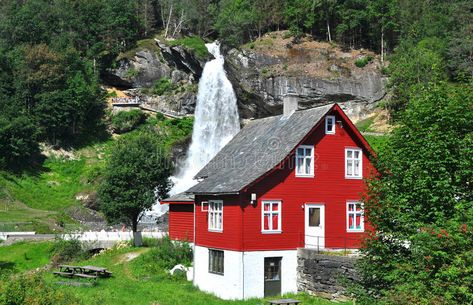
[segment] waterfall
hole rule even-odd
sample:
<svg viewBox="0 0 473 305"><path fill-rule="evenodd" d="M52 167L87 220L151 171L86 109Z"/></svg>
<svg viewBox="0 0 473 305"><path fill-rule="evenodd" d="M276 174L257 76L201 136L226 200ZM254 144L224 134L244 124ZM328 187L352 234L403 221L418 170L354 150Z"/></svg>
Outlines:
<svg viewBox="0 0 473 305"><path fill-rule="evenodd" d="M205 64L198 88L197 102L195 112L195 118L192 139L186 158L177 174L173 179L175 185L171 191L171 195L183 192L197 183L193 178L233 137L240 129L238 112L237 107L237 100L231 84L226 75L224 68L224 58L220 52L220 46L217 42L206 44L207 49L215 58Z"/></svg>
<svg viewBox="0 0 473 305"><path fill-rule="evenodd" d="M226 75L224 68L224 58L220 52L220 45L216 42L206 44L207 49L215 58L205 64L201 78L198 85L198 90L194 124L191 144L187 153L185 160L179 164L176 175L171 178L175 184L169 194L174 195L185 191L197 183L193 178L238 132L240 128L237 106L237 100L231 84ZM153 207L152 213L162 214L167 208L167 206L160 206L159 203Z"/></svg>

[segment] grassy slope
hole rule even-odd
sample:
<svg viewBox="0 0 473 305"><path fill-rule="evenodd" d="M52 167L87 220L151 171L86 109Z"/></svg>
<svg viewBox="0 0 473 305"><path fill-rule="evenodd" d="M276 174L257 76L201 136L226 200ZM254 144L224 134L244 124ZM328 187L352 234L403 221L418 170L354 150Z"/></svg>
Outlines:
<svg viewBox="0 0 473 305"><path fill-rule="evenodd" d="M54 229L60 229L54 223L66 224L70 230L77 226L72 219L66 215L65 210L69 207L80 204L75 198L77 193L94 190L97 186L96 180L100 175L112 148L114 139L82 148L73 153L78 160L72 160L59 157L48 157L43 166L43 170L35 174L26 173L20 176L13 175L0 171L0 231L36 231L42 233L50 232ZM188 118L177 120L164 120L160 121L152 118L142 128L153 126L163 135L163 146L169 149L173 144L183 140L189 136L192 130L192 119Z"/></svg>
<svg viewBox="0 0 473 305"><path fill-rule="evenodd" d="M99 304L104 305L126 304L147 305L151 304L170 305L221 305L225 304L246 305L266 304L263 299L254 299L243 301L225 301L200 291L189 282L181 279L172 278L161 271L156 273L149 270L156 270L149 266L149 260L142 256L130 261L127 258L129 254L141 254L148 249L125 248L117 250L111 250L85 261L78 262L79 265L93 265L106 267L113 272L114 276L109 279L100 279L95 287L80 287L58 286L60 290L69 291L77 295L85 305ZM307 305L327 305L331 302L303 294L289 296L303 301ZM49 282L53 283L58 280L48 272L45 277Z"/></svg>
<svg viewBox="0 0 473 305"><path fill-rule="evenodd" d="M46 265L50 260L50 255L52 247L52 243L49 242L33 243L20 242L9 246L0 246L0 275L6 271L21 272L37 268Z"/></svg>

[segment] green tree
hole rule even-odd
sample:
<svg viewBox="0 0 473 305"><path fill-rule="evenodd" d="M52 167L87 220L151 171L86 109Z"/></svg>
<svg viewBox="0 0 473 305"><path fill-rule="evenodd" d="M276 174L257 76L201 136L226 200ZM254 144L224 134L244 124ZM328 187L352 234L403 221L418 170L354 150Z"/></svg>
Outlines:
<svg viewBox="0 0 473 305"><path fill-rule="evenodd" d="M397 128L376 160L378 175L369 181L369 195L365 201L365 213L376 231L367 241L361 262L362 288L358 298L368 304L374 304L373 296L377 297L380 304L468 304L473 302L473 191L472 187L473 177L473 133L470 125L473 120L473 91L471 85L450 85L441 83L424 87L416 98L411 101Z"/></svg>
<svg viewBox="0 0 473 305"><path fill-rule="evenodd" d="M26 165L31 164L32 159L36 158L39 154L39 148L37 140L37 127L25 116L18 116L14 118L0 116L0 168L11 169L17 170L22 168Z"/></svg>
<svg viewBox="0 0 473 305"><path fill-rule="evenodd" d="M443 41L437 38L425 39L417 43L407 40L404 41L396 48L395 53L391 58L391 62L388 68L390 77L388 86L391 88L393 95L388 105L394 117L408 105L409 99L418 92L419 88L426 85L430 82L438 82L447 78L445 61L441 53L443 48Z"/></svg>
<svg viewBox="0 0 473 305"><path fill-rule="evenodd" d="M152 206L156 201L166 197L171 185L170 176L172 172L171 162L167 152L161 147L159 138L150 132L143 132L135 135L125 136L118 141L112 152L112 156L105 169L103 181L98 192L100 203L100 208L110 223L124 223L132 227L133 232L137 232L138 223L144 211L150 210Z"/></svg>
<svg viewBox="0 0 473 305"><path fill-rule="evenodd" d="M257 23L258 13L254 8L254 2L249 0L222 0L220 3L220 11L216 21L215 27L219 34L219 36L223 38L223 40L231 45L236 46L248 40L252 40L256 35L254 35L257 30Z"/></svg>
<svg viewBox="0 0 473 305"><path fill-rule="evenodd" d="M288 26L293 35L298 39L306 30L310 31L314 25L316 16L315 11L316 5L316 1L312 0L292 0L286 1L285 12L285 19Z"/></svg>

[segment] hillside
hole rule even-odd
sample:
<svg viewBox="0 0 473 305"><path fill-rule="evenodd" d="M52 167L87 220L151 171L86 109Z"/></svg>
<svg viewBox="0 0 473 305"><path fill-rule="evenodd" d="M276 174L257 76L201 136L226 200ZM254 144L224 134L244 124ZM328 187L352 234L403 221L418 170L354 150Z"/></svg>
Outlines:
<svg viewBox="0 0 473 305"><path fill-rule="evenodd" d="M45 233L69 231L80 229L93 229L98 230L106 228L106 224L98 209L95 193L105 165L110 155L110 151L119 135L115 134L110 139L77 149L64 150L43 146L42 151L46 158L41 168L17 174L0 171L0 231L35 231L39 233ZM135 133L146 128L153 128L162 138L162 144L165 149L171 150L173 146L186 140L190 135L192 124L192 118L174 119L156 119L150 114L145 124L130 133Z"/></svg>

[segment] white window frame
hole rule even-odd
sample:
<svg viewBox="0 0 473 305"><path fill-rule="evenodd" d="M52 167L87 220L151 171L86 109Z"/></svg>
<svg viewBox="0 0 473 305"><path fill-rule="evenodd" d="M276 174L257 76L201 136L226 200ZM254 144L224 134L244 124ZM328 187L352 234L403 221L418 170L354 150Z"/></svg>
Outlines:
<svg viewBox="0 0 473 305"><path fill-rule="evenodd" d="M346 208L346 224L347 232L364 232L364 210L363 203L359 201L347 201ZM349 221L350 215L353 215L353 220L355 225L355 229L350 229L349 225ZM360 218L360 222L361 228L356 228L356 217L358 213L361 217ZM354 210L352 211L349 210L349 206L351 205L354 204ZM359 205L361 209L360 211L356 211L356 205Z"/></svg>
<svg viewBox="0 0 473 305"><path fill-rule="evenodd" d="M345 148L345 160L344 158L345 164L345 178L348 179L362 179L363 175L363 154L362 149L358 148ZM349 175L348 170L348 162L352 162L352 171L353 169L352 175ZM355 175L355 167L356 161L359 161L358 175ZM354 158L355 152L358 151L359 153L359 157L358 159ZM351 151L352 153L352 157L348 159L348 152Z"/></svg>
<svg viewBox="0 0 473 305"><path fill-rule="evenodd" d="M209 251L208 253L209 257L208 272L214 274L220 275L224 275L225 267L225 251L216 249L208 249ZM212 254L216 254L217 252L220 253L221 253L222 263L221 261L221 266L222 270L221 271L213 269L214 265L212 263Z"/></svg>
<svg viewBox="0 0 473 305"><path fill-rule="evenodd" d="M280 200L263 200L261 206L261 232L265 234L274 234L281 233L282 231L282 201ZM272 216L275 214L279 215L278 216L278 230L274 230L273 227L272 220ZM264 219L265 215L269 215L269 226L271 229L267 230L264 229ZM270 204L270 210L265 212L264 208L265 204ZM278 206L278 210L273 212L272 208L273 204L277 204Z"/></svg>
<svg viewBox="0 0 473 305"><path fill-rule="evenodd" d="M315 161L314 154L314 146L310 145L301 145L297 147L295 157L295 169L296 177L314 177L314 165ZM298 160L303 157L303 167L302 167L305 171L306 165L306 161L308 157L304 154L303 156L299 155L299 149L304 149L304 153L306 149L311 149L311 154L310 156L311 160L310 173L299 173L298 170Z"/></svg>
<svg viewBox="0 0 473 305"><path fill-rule="evenodd" d="M217 232L223 232L223 201L221 200L209 200L208 205L208 231ZM219 225L218 223L218 219L221 219L221 223Z"/></svg>
<svg viewBox="0 0 473 305"><path fill-rule="evenodd" d="M327 115L325 118L325 134L335 134L336 130L335 126L336 122L335 117L334 115ZM328 127L328 123L330 119L332 122L332 130L329 130Z"/></svg>

